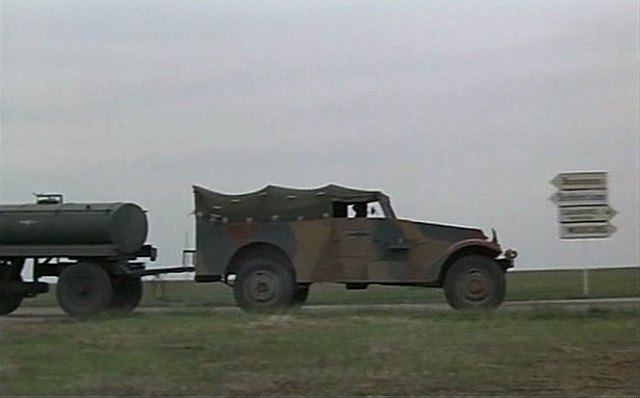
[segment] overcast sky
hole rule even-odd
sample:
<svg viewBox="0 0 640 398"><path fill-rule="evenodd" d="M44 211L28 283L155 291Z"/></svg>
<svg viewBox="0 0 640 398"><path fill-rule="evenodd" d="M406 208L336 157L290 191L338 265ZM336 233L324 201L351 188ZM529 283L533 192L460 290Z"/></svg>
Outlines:
<svg viewBox="0 0 640 398"><path fill-rule="evenodd" d="M1 4L1 73L0 200L4 203L33 202L32 192L62 192L68 201L134 201L149 210L150 240L160 248L159 266L176 264L187 239L193 241L192 183L228 193L249 192L270 184L312 188L329 183L381 190L390 195L397 214L403 218L496 228L502 244L519 249L518 268L547 268L638 264L640 232L639 1L389 1L375 2L285 1L281 2L195 1L47 1L3 0ZM608 241L560 242L555 207L549 200L555 189L549 182L559 171L602 170L610 172L610 202L620 212L613 222L619 229Z"/></svg>

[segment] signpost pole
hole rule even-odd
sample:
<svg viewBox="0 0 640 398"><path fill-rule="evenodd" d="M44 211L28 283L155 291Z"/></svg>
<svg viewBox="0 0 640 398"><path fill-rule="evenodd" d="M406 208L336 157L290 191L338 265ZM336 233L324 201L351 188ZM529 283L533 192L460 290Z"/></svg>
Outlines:
<svg viewBox="0 0 640 398"><path fill-rule="evenodd" d="M589 269L587 265L583 270L583 294L587 299L589 296Z"/></svg>
<svg viewBox="0 0 640 398"><path fill-rule="evenodd" d="M583 296L588 299L590 292L589 268L588 261L587 251L587 247L588 242L585 240L581 241L582 246L583 268Z"/></svg>
<svg viewBox="0 0 640 398"><path fill-rule="evenodd" d="M590 291L589 268L586 264L583 270L583 294L585 298L588 298L590 294Z"/></svg>

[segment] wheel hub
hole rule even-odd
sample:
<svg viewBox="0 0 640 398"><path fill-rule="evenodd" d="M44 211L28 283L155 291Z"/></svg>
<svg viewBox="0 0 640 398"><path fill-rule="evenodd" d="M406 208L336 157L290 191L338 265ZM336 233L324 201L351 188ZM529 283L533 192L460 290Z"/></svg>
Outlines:
<svg viewBox="0 0 640 398"><path fill-rule="evenodd" d="M248 292L251 299L260 302L267 302L273 299L276 294L278 286L278 281L276 276L271 271L259 271L250 275L248 279Z"/></svg>
<svg viewBox="0 0 640 398"><path fill-rule="evenodd" d="M464 296L469 299L475 301L479 301L485 299L489 295L490 289L490 282L488 278L482 272L476 271L471 271L464 276L463 281Z"/></svg>
<svg viewBox="0 0 640 398"><path fill-rule="evenodd" d="M72 286L75 288L73 290L76 297L80 299L86 299L91 296L90 281L85 278L77 277Z"/></svg>

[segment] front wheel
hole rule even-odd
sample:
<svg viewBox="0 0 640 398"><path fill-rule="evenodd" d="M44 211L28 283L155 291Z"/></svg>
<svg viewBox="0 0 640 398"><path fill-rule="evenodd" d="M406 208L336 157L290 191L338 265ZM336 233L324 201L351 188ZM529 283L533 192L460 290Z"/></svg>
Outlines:
<svg viewBox="0 0 640 398"><path fill-rule="evenodd" d="M262 312L267 312L285 308L291 305L295 291L295 281L293 275L286 266L270 258L254 258L241 265L233 286L234 290L234 295L237 305L245 311Z"/></svg>
<svg viewBox="0 0 640 398"><path fill-rule="evenodd" d="M456 309L495 309L503 302L506 288L506 283L504 272L495 261L488 257L480 255L469 255L456 260L447 271L444 282L444 290L446 299L450 306Z"/></svg>
<svg viewBox="0 0 640 398"><path fill-rule="evenodd" d="M76 263L65 268L58 279L56 290L56 294L60 307L70 316L79 318L96 315L107 309L113 297L113 292L109 276L105 269L95 264L89 263Z"/></svg>

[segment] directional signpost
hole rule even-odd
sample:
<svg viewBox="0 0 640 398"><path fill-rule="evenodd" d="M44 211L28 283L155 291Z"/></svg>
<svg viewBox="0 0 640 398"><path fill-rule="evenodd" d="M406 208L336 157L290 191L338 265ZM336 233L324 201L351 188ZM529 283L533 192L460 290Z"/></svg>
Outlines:
<svg viewBox="0 0 640 398"><path fill-rule="evenodd" d="M617 214L616 210L609 206L608 200L607 173L599 171L590 171L586 172L567 172L559 174L550 181L559 190L550 198L558 207L559 234L561 239L568 240L605 239L611 236L616 230L615 226L610 223L611 219ZM584 267L584 295L589 296L588 269Z"/></svg>
<svg viewBox="0 0 640 398"><path fill-rule="evenodd" d="M600 222L596 223L562 223L560 226L560 235L561 239L597 239L610 236L616 229L615 227L607 222Z"/></svg>
<svg viewBox="0 0 640 398"><path fill-rule="evenodd" d="M608 205L607 172L570 172L558 174L551 182L559 190L550 198L558 207L558 218L560 225L560 239L599 239L608 238L616 229L609 221L618 213Z"/></svg>
<svg viewBox="0 0 640 398"><path fill-rule="evenodd" d="M605 205L608 201L606 189L590 190L562 190L562 189L551 197L551 200L561 207L572 206L588 206Z"/></svg>
<svg viewBox="0 0 640 398"><path fill-rule="evenodd" d="M596 205L592 206L582 206L560 207L559 210L559 222L562 224L568 223L593 222L609 222L617 213L614 209L607 205Z"/></svg>

